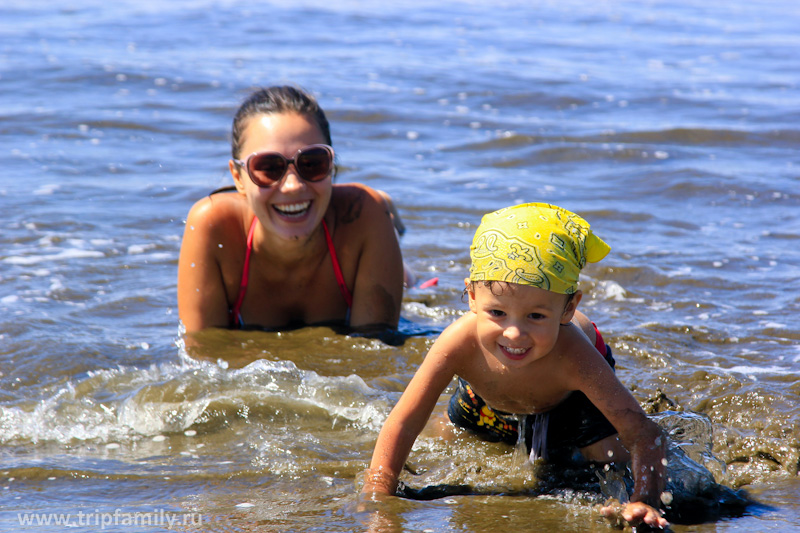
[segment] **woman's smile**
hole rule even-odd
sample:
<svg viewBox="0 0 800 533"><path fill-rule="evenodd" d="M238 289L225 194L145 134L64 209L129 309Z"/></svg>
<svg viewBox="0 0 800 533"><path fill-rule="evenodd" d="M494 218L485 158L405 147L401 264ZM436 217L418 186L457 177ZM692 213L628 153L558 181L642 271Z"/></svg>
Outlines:
<svg viewBox="0 0 800 533"><path fill-rule="evenodd" d="M290 218L300 218L308 212L312 202L311 200L306 200L308 201L277 205L272 205L273 208L279 215Z"/></svg>

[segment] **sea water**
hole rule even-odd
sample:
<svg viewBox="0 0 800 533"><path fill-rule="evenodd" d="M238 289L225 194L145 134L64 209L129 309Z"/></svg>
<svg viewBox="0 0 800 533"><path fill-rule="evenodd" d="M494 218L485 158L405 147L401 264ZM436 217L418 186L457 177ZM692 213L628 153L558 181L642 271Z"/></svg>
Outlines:
<svg viewBox="0 0 800 533"><path fill-rule="evenodd" d="M520 202L545 200L581 213L613 248L607 259L584 270L582 309L597 323L615 353L618 377L651 414L671 412L703 417L711 427L710 442L684 452L731 490L744 490L769 507L706 523L673 526L675 531L788 531L800 528L798 342L800 252L799 7L792 1L732 2L517 2L210 1L33 2L0 3L0 529L5 531L104 530L191 530L222 531L487 531L524 526L551 531L601 531L607 528L594 510L591 490L568 491L514 465L512 449L461 435L448 441L429 431L418 439L403 480L411 488L468 486L473 492L428 500L392 499L374 513L359 512L356 495L380 427L439 331L467 309L461 298L471 236L483 213ZM176 268L185 217L193 202L229 181L229 121L253 86L296 83L317 95L331 122L342 182L360 182L392 194L408 229L401 243L406 262L424 278L439 277L437 287L406 290L402 312L407 335L399 344L348 336L320 327L279 333L211 331L203 335L203 351L190 356L182 345L176 303ZM443 395L432 418L443 419L448 396Z"/></svg>

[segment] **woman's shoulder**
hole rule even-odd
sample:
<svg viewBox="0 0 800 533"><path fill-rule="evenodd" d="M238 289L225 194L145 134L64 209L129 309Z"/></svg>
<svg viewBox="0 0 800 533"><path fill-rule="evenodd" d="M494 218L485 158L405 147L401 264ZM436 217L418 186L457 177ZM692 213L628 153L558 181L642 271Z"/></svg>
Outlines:
<svg viewBox="0 0 800 533"><path fill-rule="evenodd" d="M210 226L214 226L239 221L248 208L244 196L235 191L229 191L215 192L196 201L191 208L187 217L187 223L203 223Z"/></svg>
<svg viewBox="0 0 800 533"><path fill-rule="evenodd" d="M364 204L373 204L378 205L383 203L383 198L378 190L363 184L357 183L348 183L346 184L335 184L333 187L332 201L339 203L346 202L360 202Z"/></svg>
<svg viewBox="0 0 800 533"><path fill-rule="evenodd" d="M379 221L387 220L389 209L386 202L380 192L366 185L354 183L334 185L331 201L331 206L335 212L338 221L345 225L353 225L358 226L374 224Z"/></svg>
<svg viewBox="0 0 800 533"><path fill-rule="evenodd" d="M247 225L253 219L243 195L236 192L225 192L210 195L199 199L191 208L186 218L184 234L184 247L197 246L201 248L209 248L214 255L228 256L229 253L237 254L235 245L245 246L246 241ZM212 246L212 243L225 244L225 254L218 246Z"/></svg>

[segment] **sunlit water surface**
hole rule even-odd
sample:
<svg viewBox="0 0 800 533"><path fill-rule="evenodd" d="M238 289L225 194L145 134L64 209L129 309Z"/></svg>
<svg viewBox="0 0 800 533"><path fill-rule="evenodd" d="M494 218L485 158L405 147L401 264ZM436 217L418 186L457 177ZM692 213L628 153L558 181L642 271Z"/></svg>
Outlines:
<svg viewBox="0 0 800 533"><path fill-rule="evenodd" d="M582 309L599 324L616 355L618 376L651 413L673 411L702 426L707 442L687 446L725 488L745 490L765 506L709 523L674 525L674 531L791 531L800 528L799 450L800 298L800 97L798 68L800 7L793 1L677 2L404 2L80 1L57 3L38 0L0 6L0 528L6 531L58 531L36 521L50 513L69 513L71 530L344 531L606 531L592 492L553 487L547 472L526 468L512 450L461 435L451 441L438 438L435 423L418 441L410 460L419 474L403 477L409 487L469 485L474 493L421 500L393 499L369 512L357 508L358 485L382 422L440 330L466 310L461 295L472 234L483 213L521 201L548 201L581 213L613 248L607 259L584 270ZM338 179L379 187L394 196L409 230L401 242L406 261L424 277L440 277L438 286L405 292L403 343L342 336L322 327L281 333L210 331L203 335L204 351L190 358L181 345L176 305L176 270L184 217L194 201L228 181L229 121L250 87L293 82L314 92L328 113L341 169ZM136 512L148 525L124 523ZM433 418L441 418L447 398L443 396Z"/></svg>

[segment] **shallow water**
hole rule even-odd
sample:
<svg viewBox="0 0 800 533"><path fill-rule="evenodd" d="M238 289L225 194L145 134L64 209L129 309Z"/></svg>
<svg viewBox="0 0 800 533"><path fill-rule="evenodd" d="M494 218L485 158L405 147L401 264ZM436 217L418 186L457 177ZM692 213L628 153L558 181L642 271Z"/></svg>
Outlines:
<svg viewBox="0 0 800 533"><path fill-rule="evenodd" d="M740 516L673 527L674 531L792 531L800 527L798 341L800 212L798 55L800 10L794 2L605 2L406 2L376 5L350 0L339 2L105 2L82 0L61 4L39 1L0 5L0 384L0 529L50 532L66 526L35 525L52 513L69 513L73 530L334 531L490 531L509 527L582 532L608 530L584 492L535 494L537 479L514 462L512 450L463 437L445 442L432 430L420 438L410 460L422 477L407 476L410 486L444 483L485 488L486 494L423 500L393 499L371 514L357 509L358 482L383 421L437 334L466 308L459 298L468 266L467 248L482 213L522 201L549 201L581 213L613 248L607 260L585 269L583 310L598 324L616 354L618 375L649 411L692 411L708 417L713 432L711 469L722 486L746 490L764 506ZM230 118L251 86L294 82L315 92L329 115L343 182L362 182L392 194L409 229L402 242L405 260L424 277L439 276L438 287L406 291L403 314L410 337L398 346L317 328L280 333L215 331L204 335L204 350L190 358L180 344L175 293L177 262L184 217L195 200L226 183ZM30 526L20 525L21 513L32 513Z"/></svg>

